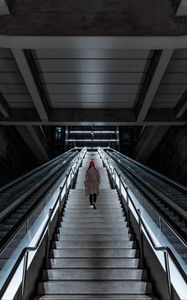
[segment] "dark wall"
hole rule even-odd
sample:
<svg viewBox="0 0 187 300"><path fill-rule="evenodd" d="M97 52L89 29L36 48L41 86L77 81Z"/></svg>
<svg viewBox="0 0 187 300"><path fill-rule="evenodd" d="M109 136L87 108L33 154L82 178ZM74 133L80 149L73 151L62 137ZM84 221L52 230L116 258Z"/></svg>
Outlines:
<svg viewBox="0 0 187 300"><path fill-rule="evenodd" d="M48 148L48 152L50 159L51 159L64 153L65 149L65 126L43 126L43 129L45 133ZM61 132L60 134L56 134L56 130L57 128L61 128Z"/></svg>
<svg viewBox="0 0 187 300"><path fill-rule="evenodd" d="M133 158L134 147L138 141L138 140L142 127L138 126L119 126L119 141L120 139L119 146L120 150L119 151L125 155L126 155Z"/></svg>
<svg viewBox="0 0 187 300"><path fill-rule="evenodd" d="M19 135L17 131L12 127L0 127L0 186L4 185L17 177L36 167L38 164L36 160L31 152Z"/></svg>
<svg viewBox="0 0 187 300"><path fill-rule="evenodd" d="M183 127L172 127L168 132L159 145L148 160L147 164L154 169L183 184L187 186L187 125Z"/></svg>

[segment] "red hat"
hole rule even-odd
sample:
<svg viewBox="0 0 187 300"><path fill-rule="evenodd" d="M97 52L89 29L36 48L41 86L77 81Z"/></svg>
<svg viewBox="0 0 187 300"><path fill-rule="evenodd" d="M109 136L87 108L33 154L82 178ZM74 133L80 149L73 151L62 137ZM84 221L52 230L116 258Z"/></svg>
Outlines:
<svg viewBox="0 0 187 300"><path fill-rule="evenodd" d="M89 168L93 168L91 167L95 168L95 165L93 160L91 160L89 166Z"/></svg>

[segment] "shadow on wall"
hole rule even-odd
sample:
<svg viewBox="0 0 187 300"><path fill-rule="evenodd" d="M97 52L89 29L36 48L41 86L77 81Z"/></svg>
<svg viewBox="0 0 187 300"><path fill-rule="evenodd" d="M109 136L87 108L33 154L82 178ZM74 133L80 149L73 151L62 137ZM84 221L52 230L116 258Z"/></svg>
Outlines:
<svg viewBox="0 0 187 300"><path fill-rule="evenodd" d="M187 124L183 127L172 127L168 132L164 138L148 160L147 164L154 169L183 184L187 186Z"/></svg>

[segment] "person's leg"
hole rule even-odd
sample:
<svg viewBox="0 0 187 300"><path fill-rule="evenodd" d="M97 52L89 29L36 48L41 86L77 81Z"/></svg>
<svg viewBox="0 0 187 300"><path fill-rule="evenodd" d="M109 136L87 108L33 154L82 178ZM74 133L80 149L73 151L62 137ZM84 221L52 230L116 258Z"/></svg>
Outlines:
<svg viewBox="0 0 187 300"><path fill-rule="evenodd" d="M92 202L92 195L90 193L89 198L91 207L93 205Z"/></svg>
<svg viewBox="0 0 187 300"><path fill-rule="evenodd" d="M96 209L96 204L95 206L97 198L97 197L96 193L93 194L94 202L94 209Z"/></svg>

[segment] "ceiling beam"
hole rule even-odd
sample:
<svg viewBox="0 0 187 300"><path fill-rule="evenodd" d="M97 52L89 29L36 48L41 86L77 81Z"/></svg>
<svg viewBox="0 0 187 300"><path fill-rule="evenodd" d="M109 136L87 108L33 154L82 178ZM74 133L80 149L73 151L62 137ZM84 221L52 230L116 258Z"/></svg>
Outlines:
<svg viewBox="0 0 187 300"><path fill-rule="evenodd" d="M134 150L134 155L135 159L142 162L146 162L147 160L159 144L167 132L169 128L169 126L149 126L151 127L146 126L143 131L136 146Z"/></svg>
<svg viewBox="0 0 187 300"><path fill-rule="evenodd" d="M63 36L16 36L11 34L9 35L0 35L0 47L4 48L17 49L99 49L104 49L102 50L111 49L151 49L149 50L158 49L176 49L187 48L187 35L177 36L131 36L109 37L104 36L102 37L93 37Z"/></svg>
<svg viewBox="0 0 187 300"><path fill-rule="evenodd" d="M6 119L10 117L10 109L5 99L4 98L3 94L0 92L0 112Z"/></svg>
<svg viewBox="0 0 187 300"><path fill-rule="evenodd" d="M39 126L38 127L34 126L26 125L28 126L16 126L17 131L18 131L22 138L33 154L36 158L39 163L43 163L49 160L49 158L47 152L47 148L45 138L44 138Z"/></svg>
<svg viewBox="0 0 187 300"><path fill-rule="evenodd" d="M181 1L177 9L176 15L179 16L187 16L187 0L181 0Z"/></svg>
<svg viewBox="0 0 187 300"><path fill-rule="evenodd" d="M139 100L138 98L137 109L137 121L140 122L144 121L148 112L150 108L155 95L157 91L163 76L165 72L173 53L173 50L163 50L161 51L155 51L155 54L152 60L144 85Z"/></svg>
<svg viewBox="0 0 187 300"><path fill-rule="evenodd" d="M175 110L176 118L180 118L185 112L187 108L187 88L181 97L175 108Z"/></svg>
<svg viewBox="0 0 187 300"><path fill-rule="evenodd" d="M23 50L21 49L12 49L12 52L15 59L17 63L23 78L28 89L38 114L39 115L41 120L43 121L47 121L48 119L48 115L47 110L45 106L45 104L42 98L35 79L30 68L29 63Z"/></svg>
<svg viewBox="0 0 187 300"><path fill-rule="evenodd" d="M186 124L186 120L185 115L181 118L177 119L175 115L175 111L172 109L150 109L146 119L142 121L137 122L135 113L133 109L51 109L50 116L48 121L41 121L37 114L35 109L15 109L17 108L11 110L11 115L9 119L0 118L0 125L56 125L93 125L126 125L141 126L145 125L150 126L167 126L178 125L180 126Z"/></svg>
<svg viewBox="0 0 187 300"><path fill-rule="evenodd" d="M9 15L10 14L8 6L5 0L0 0L0 15Z"/></svg>

